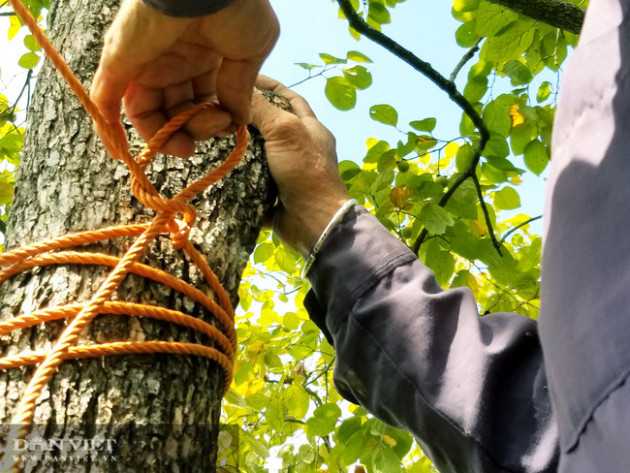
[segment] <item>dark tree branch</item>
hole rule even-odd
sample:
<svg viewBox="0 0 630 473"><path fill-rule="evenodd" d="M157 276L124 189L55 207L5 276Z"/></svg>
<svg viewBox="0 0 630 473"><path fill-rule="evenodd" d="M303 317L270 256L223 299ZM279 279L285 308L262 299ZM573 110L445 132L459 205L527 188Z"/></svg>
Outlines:
<svg viewBox="0 0 630 473"><path fill-rule="evenodd" d="M349 0L337 0L340 7L351 27L361 34L383 47L422 74L448 95L450 99L458 105L471 120L478 131L480 136L479 141L467 170L461 174L439 201L438 205L444 207L458 188L466 179L475 176L474 182L479 195L481 195L481 189L475 175L477 166L490 135L489 131L479 114L473 106L458 90L453 82L448 80L428 63L384 34L371 27L360 17L352 6ZM495 247L500 255L500 245L496 239L490 219L484 201L480 199L490 236ZM424 228L413 246L413 251L417 254L421 245L428 233Z"/></svg>
<svg viewBox="0 0 630 473"><path fill-rule="evenodd" d="M579 34L584 20L585 11L578 6L558 0L488 0L489 2L497 4L518 13L529 17L533 19L575 34Z"/></svg>
<svg viewBox="0 0 630 473"><path fill-rule="evenodd" d="M481 204L482 211L484 215L485 220L488 226L489 234L492 241L493 245L497 250L500 256L501 254L501 244L496 238L496 236L492 230L490 217L487 207L485 203L482 190L477 175L473 172L471 175L471 179L473 180L477 193L478 199Z"/></svg>

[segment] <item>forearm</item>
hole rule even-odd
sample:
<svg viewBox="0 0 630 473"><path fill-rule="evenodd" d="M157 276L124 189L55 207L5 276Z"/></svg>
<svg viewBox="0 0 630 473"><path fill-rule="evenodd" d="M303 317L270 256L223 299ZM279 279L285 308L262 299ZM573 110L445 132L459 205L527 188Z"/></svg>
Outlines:
<svg viewBox="0 0 630 473"><path fill-rule="evenodd" d="M141 0L146 4L170 16L183 17L196 17L211 14L234 2L236 0Z"/></svg>
<svg viewBox="0 0 630 473"><path fill-rule="evenodd" d="M358 402L383 420L412 432L437 466L445 471L470 472L542 472L553 471L557 456L557 436L546 389L542 357L534 320L512 314L493 314L480 319L472 294L465 287L442 292L427 268L371 216L359 211L350 213L325 244L311 274L313 290L306 302L312 317L329 335L337 353L336 383L345 396Z"/></svg>

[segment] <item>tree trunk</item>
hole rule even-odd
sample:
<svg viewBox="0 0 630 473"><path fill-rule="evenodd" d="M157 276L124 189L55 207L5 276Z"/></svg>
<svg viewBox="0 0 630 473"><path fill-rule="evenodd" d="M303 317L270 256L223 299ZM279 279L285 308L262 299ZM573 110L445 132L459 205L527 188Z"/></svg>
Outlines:
<svg viewBox="0 0 630 473"><path fill-rule="evenodd" d="M125 355L64 362L39 398L32 432L43 437L48 454L33 446L25 457L23 471L104 472L202 472L214 471L223 374L216 364L204 358L185 355ZM28 131L6 238L11 248L72 231L95 229L113 225L151 221L153 211L143 208L131 194L128 171L122 162L108 158L94 134L90 118L48 62L39 74L28 123ZM255 243L262 220L273 198L268 172L262 153L262 139L255 136L241 166L194 201L199 216L190 238L209 261L236 306L239 278ZM89 300L110 269L95 266L61 265L40 268L15 276L0 287L0 321L39 308ZM118 0L53 0L48 18L50 38L86 86L90 82L99 57L102 34L118 5ZM99 315L81 337L81 343L135 340L169 340L208 343L189 330L168 323L131 316ZM214 140L188 161L167 157L157 157L146 172L162 196L170 197L221 162L233 148L233 138ZM118 300L148 303L179 310L213 323L213 316L191 300L165 286L134 276L127 277L116 294ZM176 275L208 293L199 273L172 245L165 235L150 246L142 262ZM14 332L0 337L1 356L50 347L68 322L60 321ZM23 368L0 372L0 419L8 425L34 368ZM109 440L82 457L71 451L64 459L51 441L70 438L89 441L98 438ZM89 246L88 250L122 256L131 239L123 238ZM142 144L131 136L133 155Z"/></svg>

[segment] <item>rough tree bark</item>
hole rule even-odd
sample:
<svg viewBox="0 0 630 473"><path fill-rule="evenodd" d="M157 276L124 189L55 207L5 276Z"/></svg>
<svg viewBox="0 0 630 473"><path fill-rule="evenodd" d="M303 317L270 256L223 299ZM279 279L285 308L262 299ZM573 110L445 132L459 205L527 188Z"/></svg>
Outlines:
<svg viewBox="0 0 630 473"><path fill-rule="evenodd" d="M98 359L64 362L38 401L34 425L45 438L114 439L113 460L41 457L38 461L26 461L24 471L105 472L206 472L214 470L223 373L214 363L202 358L171 355L111 356ZM40 72L29 116L28 131L7 237L10 248L68 232L100 228L110 225L149 221L154 213L140 206L129 190L129 173L122 162L108 159L93 132L91 120L51 66L47 63ZM262 156L262 140L255 137L242 166L195 201L199 218L190 238L206 256L236 305L240 276L256 240L263 216L273 198L267 168ZM0 320L38 308L88 300L108 272L105 268L69 265L43 268L16 276L0 287ZM118 0L53 0L48 18L50 37L85 85L89 84L98 60L102 35L117 7ZM162 195L171 196L226 158L233 145L232 138L215 140L190 160L160 157L149 167L150 178ZM127 340L171 340L209 343L189 331L169 324L131 317L100 315L84 335L82 343ZM150 303L179 310L212 321L212 316L191 301L166 287L129 275L116 295L121 300ZM149 249L143 261L189 281L207 292L197 271L172 247L167 237L161 237ZM30 349L49 348L66 323L60 321L0 337L0 356ZM33 368L0 372L0 422L8 424L31 373ZM121 255L129 242L128 238L91 246L89 250ZM140 145L136 137L131 139L137 149Z"/></svg>
<svg viewBox="0 0 630 473"><path fill-rule="evenodd" d="M585 14L584 10L573 4L557 0L488 0L489 2L497 4L521 14L525 15L533 19L570 32L576 34L580 33Z"/></svg>

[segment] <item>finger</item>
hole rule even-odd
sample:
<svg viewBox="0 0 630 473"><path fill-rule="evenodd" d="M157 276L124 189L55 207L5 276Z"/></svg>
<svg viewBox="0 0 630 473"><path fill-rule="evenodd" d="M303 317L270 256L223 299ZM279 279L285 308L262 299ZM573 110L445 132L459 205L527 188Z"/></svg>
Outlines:
<svg viewBox="0 0 630 473"><path fill-rule="evenodd" d="M184 82L174 85L166 87L162 90L162 98L163 108L168 111L169 115L172 116L178 112L171 112L194 104L195 93L191 81L184 81Z"/></svg>
<svg viewBox="0 0 630 473"><path fill-rule="evenodd" d="M91 88L90 93L91 98L109 123L114 123L120 121L121 109L121 101L129 85L129 81L111 73L106 66L102 66L97 69Z"/></svg>
<svg viewBox="0 0 630 473"><path fill-rule="evenodd" d="M231 133L236 131L236 127L232 125L232 116L222 106L217 103L212 103L206 108L200 111L194 116L190 120L185 127L187 133L191 135L194 140L206 140L212 137L220 134L224 131ZM203 99L203 102L208 101Z"/></svg>
<svg viewBox="0 0 630 473"><path fill-rule="evenodd" d="M155 134L160 129L168 122L169 118L163 111L162 107L164 99L162 91L140 87L135 84L131 84L123 100L124 107L127 117L143 139L148 142ZM195 146L193 138L183 131L175 132L162 148L162 152L183 158L191 156L194 152Z"/></svg>
<svg viewBox="0 0 630 473"><path fill-rule="evenodd" d="M216 96L217 91L216 88L216 84L220 61L217 61L217 67L211 67L209 71L192 78L192 84L195 97Z"/></svg>
<svg viewBox="0 0 630 473"><path fill-rule="evenodd" d="M259 89L263 89L270 90L275 93L288 99L292 108L292 112L301 118L311 117L312 118L316 118L315 114L306 100L301 96L274 79L268 77L263 75L259 75L256 82L256 87Z"/></svg>
<svg viewBox="0 0 630 473"><path fill-rule="evenodd" d="M225 57L219 69L216 83L217 85L217 95L220 103L231 113L233 121L238 125L245 125L251 122L251 99L254 86L262 62L252 61L237 61L226 58Z"/></svg>

